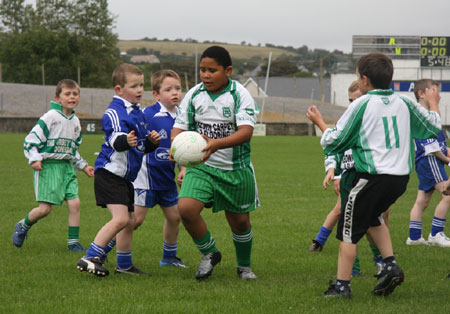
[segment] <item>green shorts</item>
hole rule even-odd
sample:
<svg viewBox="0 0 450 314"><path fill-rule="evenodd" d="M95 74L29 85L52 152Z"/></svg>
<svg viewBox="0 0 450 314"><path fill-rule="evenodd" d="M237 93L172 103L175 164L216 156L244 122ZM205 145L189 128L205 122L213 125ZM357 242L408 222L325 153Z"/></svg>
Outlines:
<svg viewBox="0 0 450 314"><path fill-rule="evenodd" d="M62 204L64 200L70 200L78 197L78 186L77 177L71 162L67 160L45 160L42 162L43 170L39 171L34 171L34 186L36 198L36 201L41 202L46 202L51 204L60 205Z"/></svg>
<svg viewBox="0 0 450 314"><path fill-rule="evenodd" d="M179 198L192 198L200 201L204 203L206 208L213 207L213 212L224 210L237 213L245 213L254 210L259 204L256 181L253 170L251 166L242 169L230 171L215 168L202 164L193 168L188 168L182 183L181 190L179 194Z"/></svg>

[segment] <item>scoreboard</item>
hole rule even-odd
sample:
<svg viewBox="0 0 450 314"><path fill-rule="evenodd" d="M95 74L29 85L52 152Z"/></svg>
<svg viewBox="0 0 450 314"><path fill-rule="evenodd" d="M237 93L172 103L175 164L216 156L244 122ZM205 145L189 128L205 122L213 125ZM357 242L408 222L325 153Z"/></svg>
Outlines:
<svg viewBox="0 0 450 314"><path fill-rule="evenodd" d="M420 67L429 68L450 68L450 37L442 36L391 36L369 35L353 35L352 42L352 55L356 58L368 53L377 52L381 52L387 55L392 59L416 60L420 60Z"/></svg>
<svg viewBox="0 0 450 314"><path fill-rule="evenodd" d="M423 36L425 37L421 37L420 46L420 63L421 67L450 67L450 37L427 37Z"/></svg>

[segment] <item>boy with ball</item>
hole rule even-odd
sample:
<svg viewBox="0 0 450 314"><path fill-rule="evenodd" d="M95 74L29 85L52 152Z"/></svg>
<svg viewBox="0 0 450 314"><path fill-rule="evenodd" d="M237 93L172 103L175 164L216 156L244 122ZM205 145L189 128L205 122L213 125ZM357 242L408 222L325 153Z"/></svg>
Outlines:
<svg viewBox="0 0 450 314"><path fill-rule="evenodd" d="M178 208L183 224L203 256L196 274L196 280L202 280L208 278L217 264L221 261L221 254L215 246L215 241L201 215L204 207L212 207L214 212L225 211L225 216L231 229L237 257L237 273L240 279L258 279L250 267L253 234L250 222L250 212L259 205L255 175L250 159L250 142L259 109L249 93L240 83L231 79L232 69L232 60L227 50L219 46L211 46L202 53L200 60L200 77L202 82L194 87L187 93L180 106L180 112L175 122L171 135L173 139L183 131L196 131L204 136L208 143L204 150L203 164L187 169L184 177L179 196Z"/></svg>

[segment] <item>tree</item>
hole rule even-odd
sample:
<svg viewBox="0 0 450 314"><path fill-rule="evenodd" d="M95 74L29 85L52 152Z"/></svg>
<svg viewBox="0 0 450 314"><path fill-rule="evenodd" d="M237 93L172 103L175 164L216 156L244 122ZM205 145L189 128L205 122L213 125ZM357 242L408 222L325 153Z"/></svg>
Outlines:
<svg viewBox="0 0 450 314"><path fill-rule="evenodd" d="M107 0L37 0L35 9L30 5L24 5L24 0L5 0L0 3L0 17L3 27L0 46L0 61L3 65L3 76L6 81L40 84L42 82L41 65L45 64L46 84L56 84L61 78L71 78L77 80L78 67L81 73L81 85L93 87L107 87L111 85L110 79L112 71L120 62L120 54L116 46L118 40L117 35L112 32L115 19L108 10Z"/></svg>

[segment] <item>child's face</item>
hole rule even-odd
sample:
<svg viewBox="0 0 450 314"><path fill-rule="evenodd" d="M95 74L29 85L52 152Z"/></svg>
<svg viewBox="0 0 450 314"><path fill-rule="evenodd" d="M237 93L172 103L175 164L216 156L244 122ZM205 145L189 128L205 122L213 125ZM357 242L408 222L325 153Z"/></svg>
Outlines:
<svg viewBox="0 0 450 314"><path fill-rule="evenodd" d="M153 94L156 100L163 104L166 108L171 109L178 105L181 99L182 92L181 85L180 81L178 79L170 77L166 77L163 81L160 88L159 92L154 91Z"/></svg>
<svg viewBox="0 0 450 314"><path fill-rule="evenodd" d="M126 74L126 82L123 87L116 85L114 89L117 95L122 98L133 104L136 104L140 102L144 91L144 76L135 74Z"/></svg>
<svg viewBox="0 0 450 314"><path fill-rule="evenodd" d="M70 114L73 110L73 109L77 107L79 100L80 94L78 88L74 88L62 87L62 91L59 95L55 96L55 100L62 105L63 111L66 113Z"/></svg>
<svg viewBox="0 0 450 314"><path fill-rule="evenodd" d="M206 57L201 60L200 65L200 77L207 90L215 94L220 92L227 87L228 83L228 79L231 75L232 71L232 66L229 66L226 68L218 64L216 60L211 58Z"/></svg>
<svg viewBox="0 0 450 314"><path fill-rule="evenodd" d="M352 92L349 91L348 94L349 99L349 103L351 103L358 98L362 96L362 94L360 90L358 89Z"/></svg>

